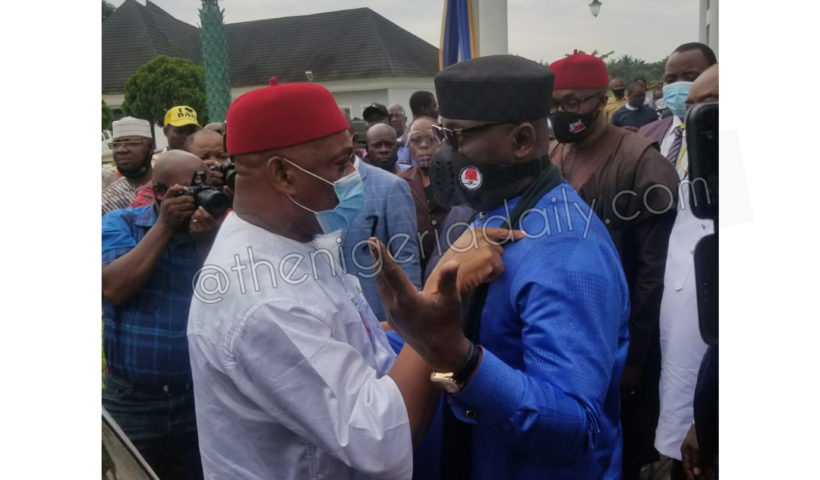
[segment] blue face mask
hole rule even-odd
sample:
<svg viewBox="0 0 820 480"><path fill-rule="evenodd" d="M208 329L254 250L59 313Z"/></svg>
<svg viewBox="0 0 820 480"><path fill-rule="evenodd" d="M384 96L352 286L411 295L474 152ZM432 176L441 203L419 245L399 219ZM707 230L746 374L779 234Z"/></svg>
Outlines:
<svg viewBox="0 0 820 480"><path fill-rule="evenodd" d="M686 108L685 101L693 82L689 81L680 81L663 86L663 99L666 105L675 116L682 118L685 114L687 109Z"/></svg>
<svg viewBox="0 0 820 480"><path fill-rule="evenodd" d="M348 227L361 210L364 204L365 197L362 179L357 169L334 182L330 182L286 159L285 160L300 170L324 182L333 186L338 200L336 207L331 210L315 211L297 202L288 195L289 199L295 204L308 211L314 213L317 221L325 234L344 229Z"/></svg>

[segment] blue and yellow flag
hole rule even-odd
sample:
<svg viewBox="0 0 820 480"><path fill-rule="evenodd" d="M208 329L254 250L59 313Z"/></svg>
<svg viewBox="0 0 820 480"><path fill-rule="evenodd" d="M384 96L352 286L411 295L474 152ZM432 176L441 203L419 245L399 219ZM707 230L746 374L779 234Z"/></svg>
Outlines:
<svg viewBox="0 0 820 480"><path fill-rule="evenodd" d="M444 8L442 22L441 45L439 55L439 65L441 69L460 61L479 56L473 6L474 0L444 0Z"/></svg>

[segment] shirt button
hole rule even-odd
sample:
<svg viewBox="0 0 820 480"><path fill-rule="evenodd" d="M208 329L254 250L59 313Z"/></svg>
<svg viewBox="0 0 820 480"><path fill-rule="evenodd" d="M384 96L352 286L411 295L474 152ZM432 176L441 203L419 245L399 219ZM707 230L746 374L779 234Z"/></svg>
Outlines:
<svg viewBox="0 0 820 480"><path fill-rule="evenodd" d="M473 409L467 409L465 412L465 416L469 419L473 420L476 418L477 414L477 412Z"/></svg>

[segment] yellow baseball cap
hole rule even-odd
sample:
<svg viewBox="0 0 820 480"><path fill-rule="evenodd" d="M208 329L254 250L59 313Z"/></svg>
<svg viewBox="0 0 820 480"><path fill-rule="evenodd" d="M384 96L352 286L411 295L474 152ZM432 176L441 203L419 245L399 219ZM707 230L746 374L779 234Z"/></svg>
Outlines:
<svg viewBox="0 0 820 480"><path fill-rule="evenodd" d="M164 122L165 126L169 125L177 127L193 124L199 126L200 126L197 120L197 113L192 107L181 105L183 106L175 106L169 109L166 113Z"/></svg>

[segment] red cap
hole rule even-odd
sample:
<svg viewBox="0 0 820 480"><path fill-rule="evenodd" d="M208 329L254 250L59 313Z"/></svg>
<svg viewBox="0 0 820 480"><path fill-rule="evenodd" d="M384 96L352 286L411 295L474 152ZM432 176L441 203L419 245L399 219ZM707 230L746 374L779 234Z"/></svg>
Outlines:
<svg viewBox="0 0 820 480"><path fill-rule="evenodd" d="M607 87L609 82L607 69L604 63L600 58L590 55L578 53L576 49L573 54L556 61L549 65L555 76L554 89L585 89L602 88Z"/></svg>
<svg viewBox="0 0 820 480"><path fill-rule="evenodd" d="M226 122L227 126L226 139L228 155L236 155L262 151L294 145L325 137L348 129L349 124L339 108L332 94L324 87L311 83L293 83L280 85L274 76L268 86L253 90L242 95L232 103L227 113Z"/></svg>

